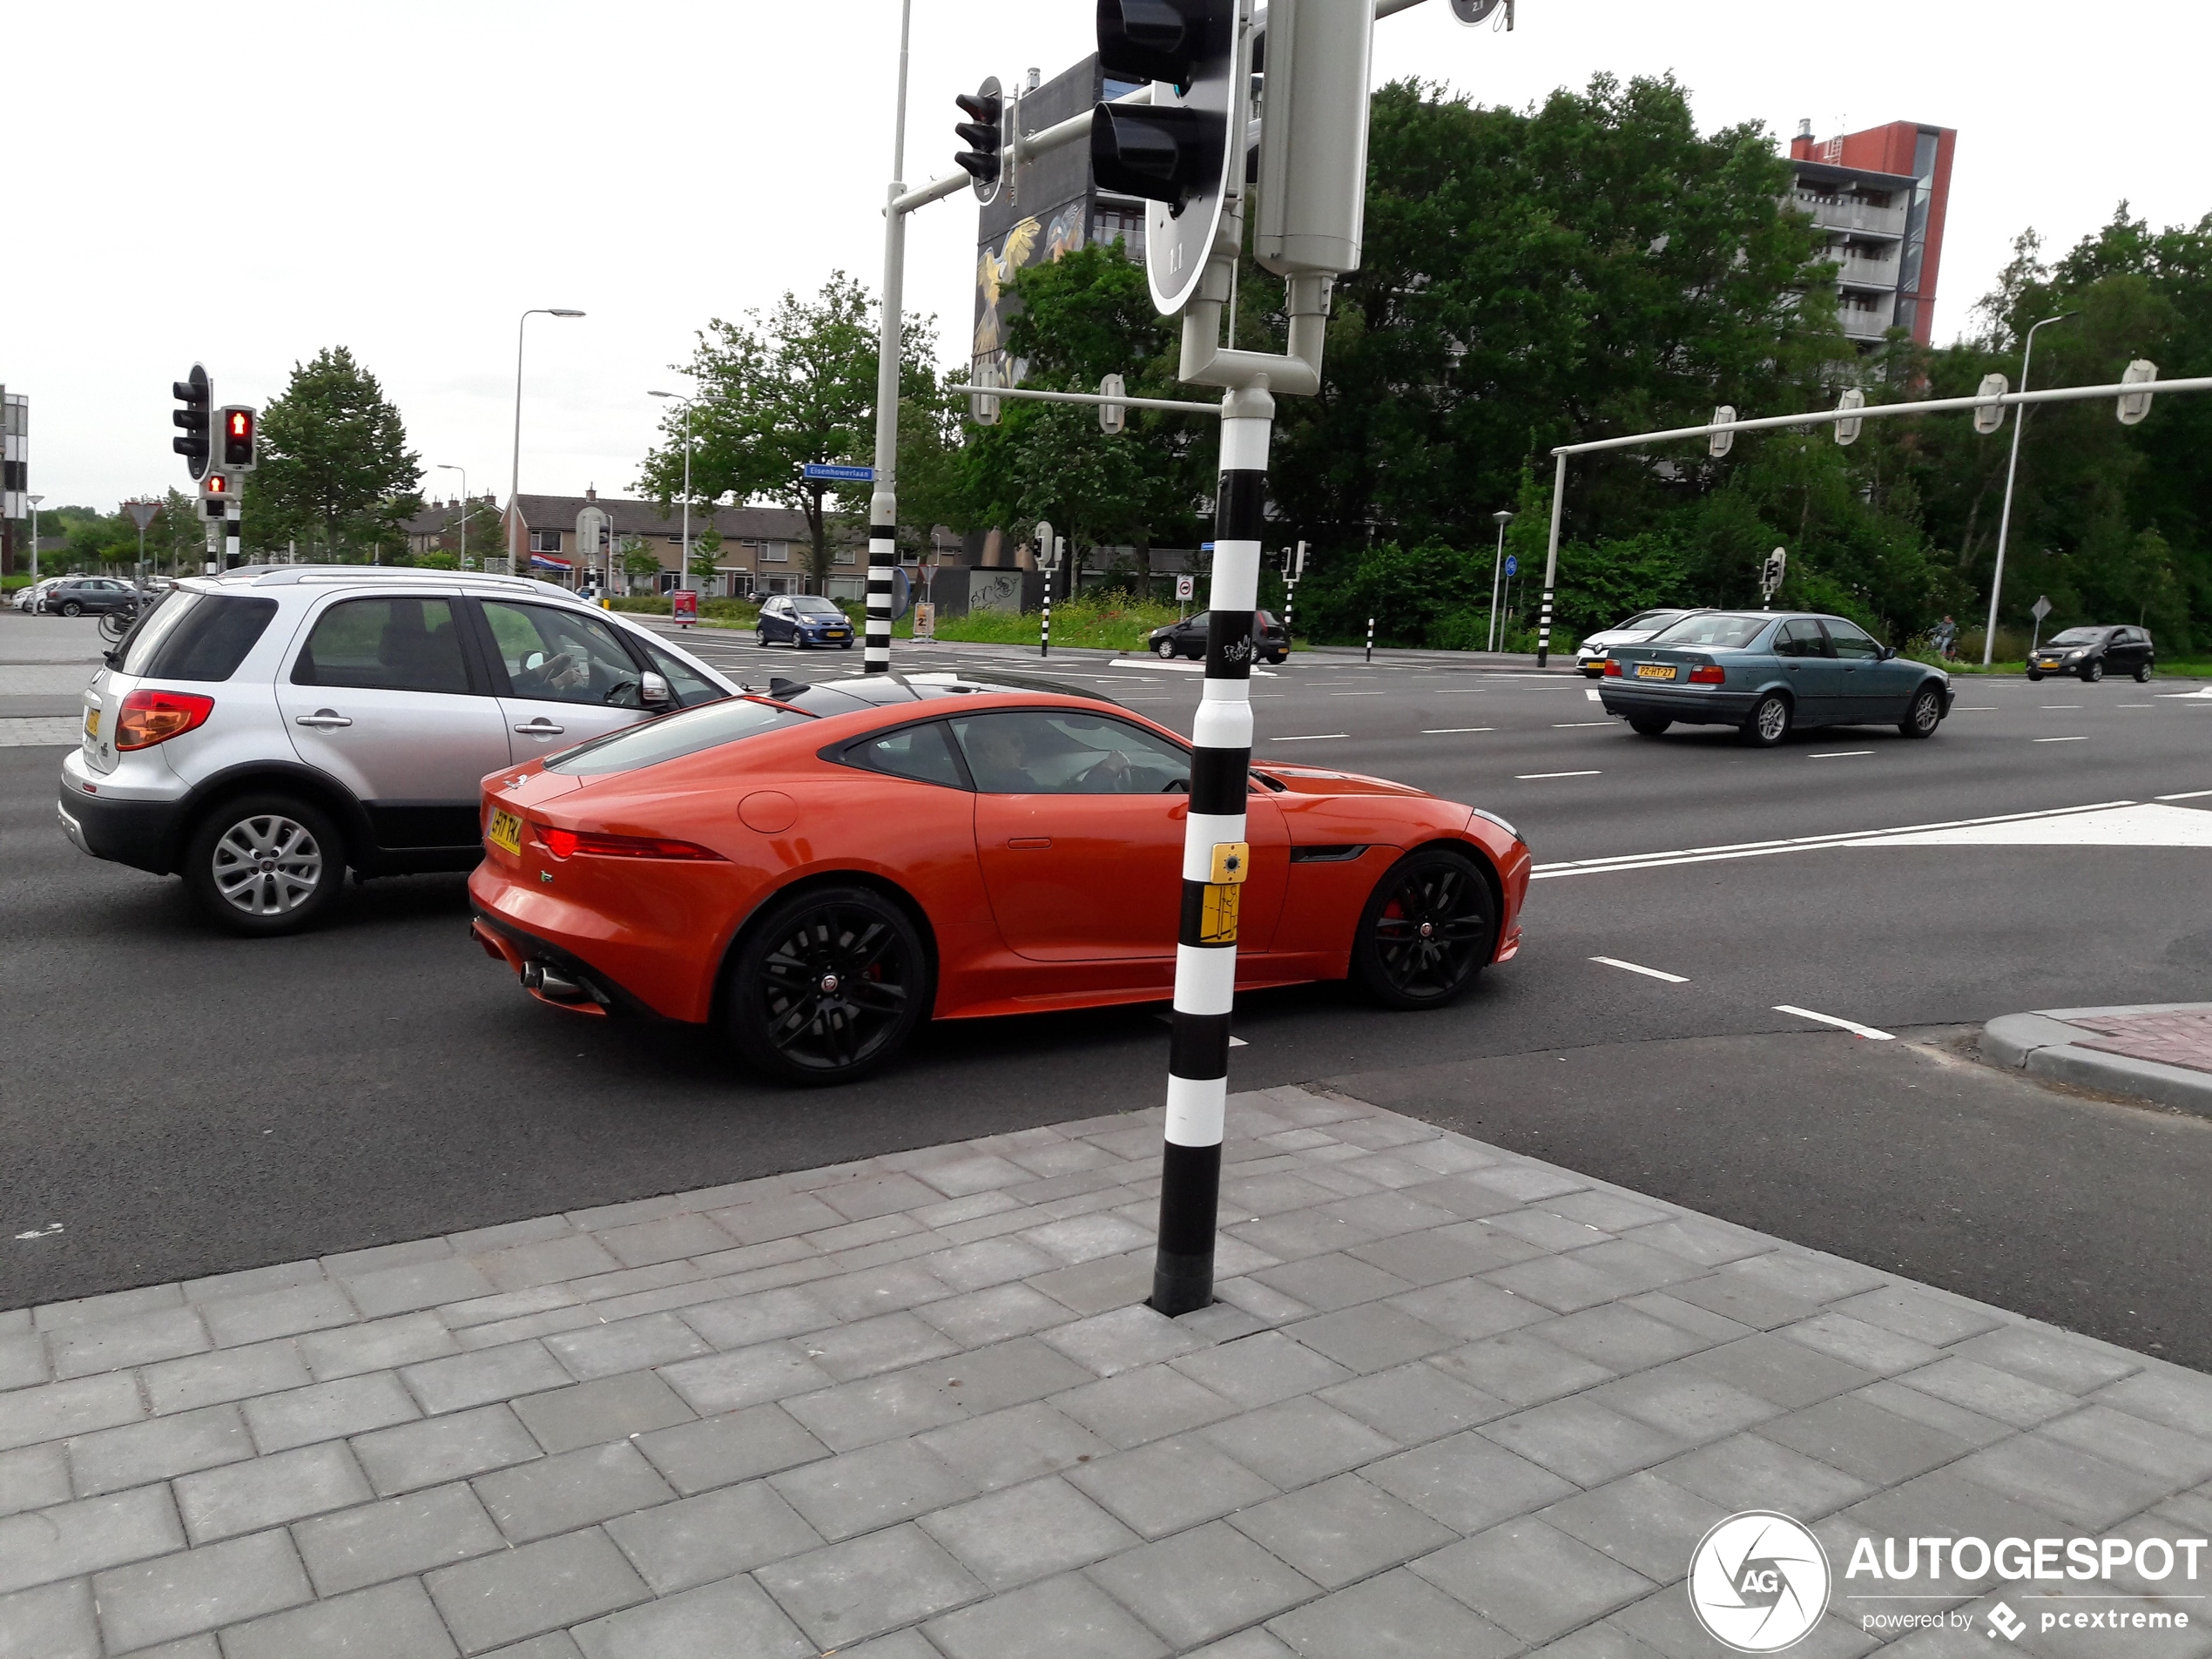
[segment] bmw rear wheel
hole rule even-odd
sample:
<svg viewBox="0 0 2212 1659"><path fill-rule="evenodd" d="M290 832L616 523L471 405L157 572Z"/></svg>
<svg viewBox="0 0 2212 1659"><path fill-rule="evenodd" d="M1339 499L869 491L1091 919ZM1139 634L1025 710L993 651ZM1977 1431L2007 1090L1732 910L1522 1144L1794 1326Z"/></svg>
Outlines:
<svg viewBox="0 0 2212 1659"><path fill-rule="evenodd" d="M774 902L748 932L732 961L725 1015L738 1050L761 1074L786 1082L819 1085L854 1081L892 1060L928 1015L932 1000L931 968L920 932L905 909L878 891L856 886L807 888Z"/></svg>
<svg viewBox="0 0 2212 1659"><path fill-rule="evenodd" d="M1390 1008L1413 1009L1441 1006L1466 990L1491 958L1498 923L1490 887L1467 855L1440 846L1415 850L1400 860L1379 880L1360 916L1352 956L1352 977L1371 997Z"/></svg>
<svg viewBox="0 0 2212 1659"><path fill-rule="evenodd" d="M343 881L346 862L343 843L332 821L320 809L294 797L243 797L219 806L202 819L190 840L184 871L187 888L206 915L228 930L251 936L270 936L296 932L317 921L334 900Z"/></svg>
<svg viewBox="0 0 2212 1659"><path fill-rule="evenodd" d="M1754 746L1769 747L1778 745L1788 735L1791 725L1791 710L1788 699L1777 692L1771 692L1761 698L1740 730L1743 739Z"/></svg>
<svg viewBox="0 0 2212 1659"><path fill-rule="evenodd" d="M1916 693L1910 704L1906 718L1899 725L1900 732L1907 738L1925 739L1935 734L1942 717L1940 695L1934 686L1923 686Z"/></svg>

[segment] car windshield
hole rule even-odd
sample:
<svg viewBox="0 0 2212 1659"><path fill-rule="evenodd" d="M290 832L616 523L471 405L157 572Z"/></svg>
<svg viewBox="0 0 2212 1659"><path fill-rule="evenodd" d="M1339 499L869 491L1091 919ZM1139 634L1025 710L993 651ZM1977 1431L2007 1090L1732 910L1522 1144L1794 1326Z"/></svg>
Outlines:
<svg viewBox="0 0 2212 1659"><path fill-rule="evenodd" d="M807 722L810 717L762 701L748 698L730 698L627 728L550 759L545 770L570 775L594 776L633 770L686 756L764 732Z"/></svg>
<svg viewBox="0 0 2212 1659"><path fill-rule="evenodd" d="M2077 627L2066 630L2052 637L2046 644L2052 646L2070 645L2087 645L2098 643L2103 634L2103 630L2091 627Z"/></svg>
<svg viewBox="0 0 2212 1659"><path fill-rule="evenodd" d="M1774 622L1774 617L1762 614L1744 616L1723 613L1700 613L1685 617L1657 633L1649 644L1737 650L1747 646Z"/></svg>
<svg viewBox="0 0 2212 1659"><path fill-rule="evenodd" d="M793 598L790 603L793 613L802 616L812 616L841 617L843 614L838 606L825 597L807 596Z"/></svg>
<svg viewBox="0 0 2212 1659"><path fill-rule="evenodd" d="M1654 610L1634 616L1618 625L1618 631L1659 630L1686 614L1677 610Z"/></svg>

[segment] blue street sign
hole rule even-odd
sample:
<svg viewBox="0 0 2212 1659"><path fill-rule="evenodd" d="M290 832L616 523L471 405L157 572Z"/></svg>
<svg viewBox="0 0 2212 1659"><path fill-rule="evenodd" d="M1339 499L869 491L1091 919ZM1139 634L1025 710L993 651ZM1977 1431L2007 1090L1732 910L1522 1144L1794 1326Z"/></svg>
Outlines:
<svg viewBox="0 0 2212 1659"><path fill-rule="evenodd" d="M806 463L801 469L805 479L853 482L867 482L874 481L873 467L818 463Z"/></svg>
<svg viewBox="0 0 2212 1659"><path fill-rule="evenodd" d="M1508 555L1505 560L1504 570L1507 576L1510 577L1517 574L1518 567L1516 556Z"/></svg>

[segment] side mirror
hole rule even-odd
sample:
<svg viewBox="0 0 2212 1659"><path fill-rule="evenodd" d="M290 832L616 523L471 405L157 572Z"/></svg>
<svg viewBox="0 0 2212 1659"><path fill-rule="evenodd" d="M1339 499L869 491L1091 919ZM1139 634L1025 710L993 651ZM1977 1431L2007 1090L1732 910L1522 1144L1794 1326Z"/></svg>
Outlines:
<svg viewBox="0 0 2212 1659"><path fill-rule="evenodd" d="M647 670L641 677L640 688L641 700L647 706L664 705L674 701L672 691L667 680L659 673Z"/></svg>
<svg viewBox="0 0 2212 1659"><path fill-rule="evenodd" d="M1898 656L1898 651L1896 648L1885 645L1878 646L1879 654L1878 660L1888 661Z"/></svg>

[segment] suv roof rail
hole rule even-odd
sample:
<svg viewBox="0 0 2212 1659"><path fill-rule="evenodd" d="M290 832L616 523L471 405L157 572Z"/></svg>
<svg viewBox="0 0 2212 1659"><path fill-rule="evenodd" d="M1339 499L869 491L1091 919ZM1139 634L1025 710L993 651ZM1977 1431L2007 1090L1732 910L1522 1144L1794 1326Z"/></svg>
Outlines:
<svg viewBox="0 0 2212 1659"><path fill-rule="evenodd" d="M527 577L407 566L282 565L279 566L244 566L221 573L214 579L251 577L253 585L259 587L300 584L310 582L430 581L574 597L570 590Z"/></svg>

